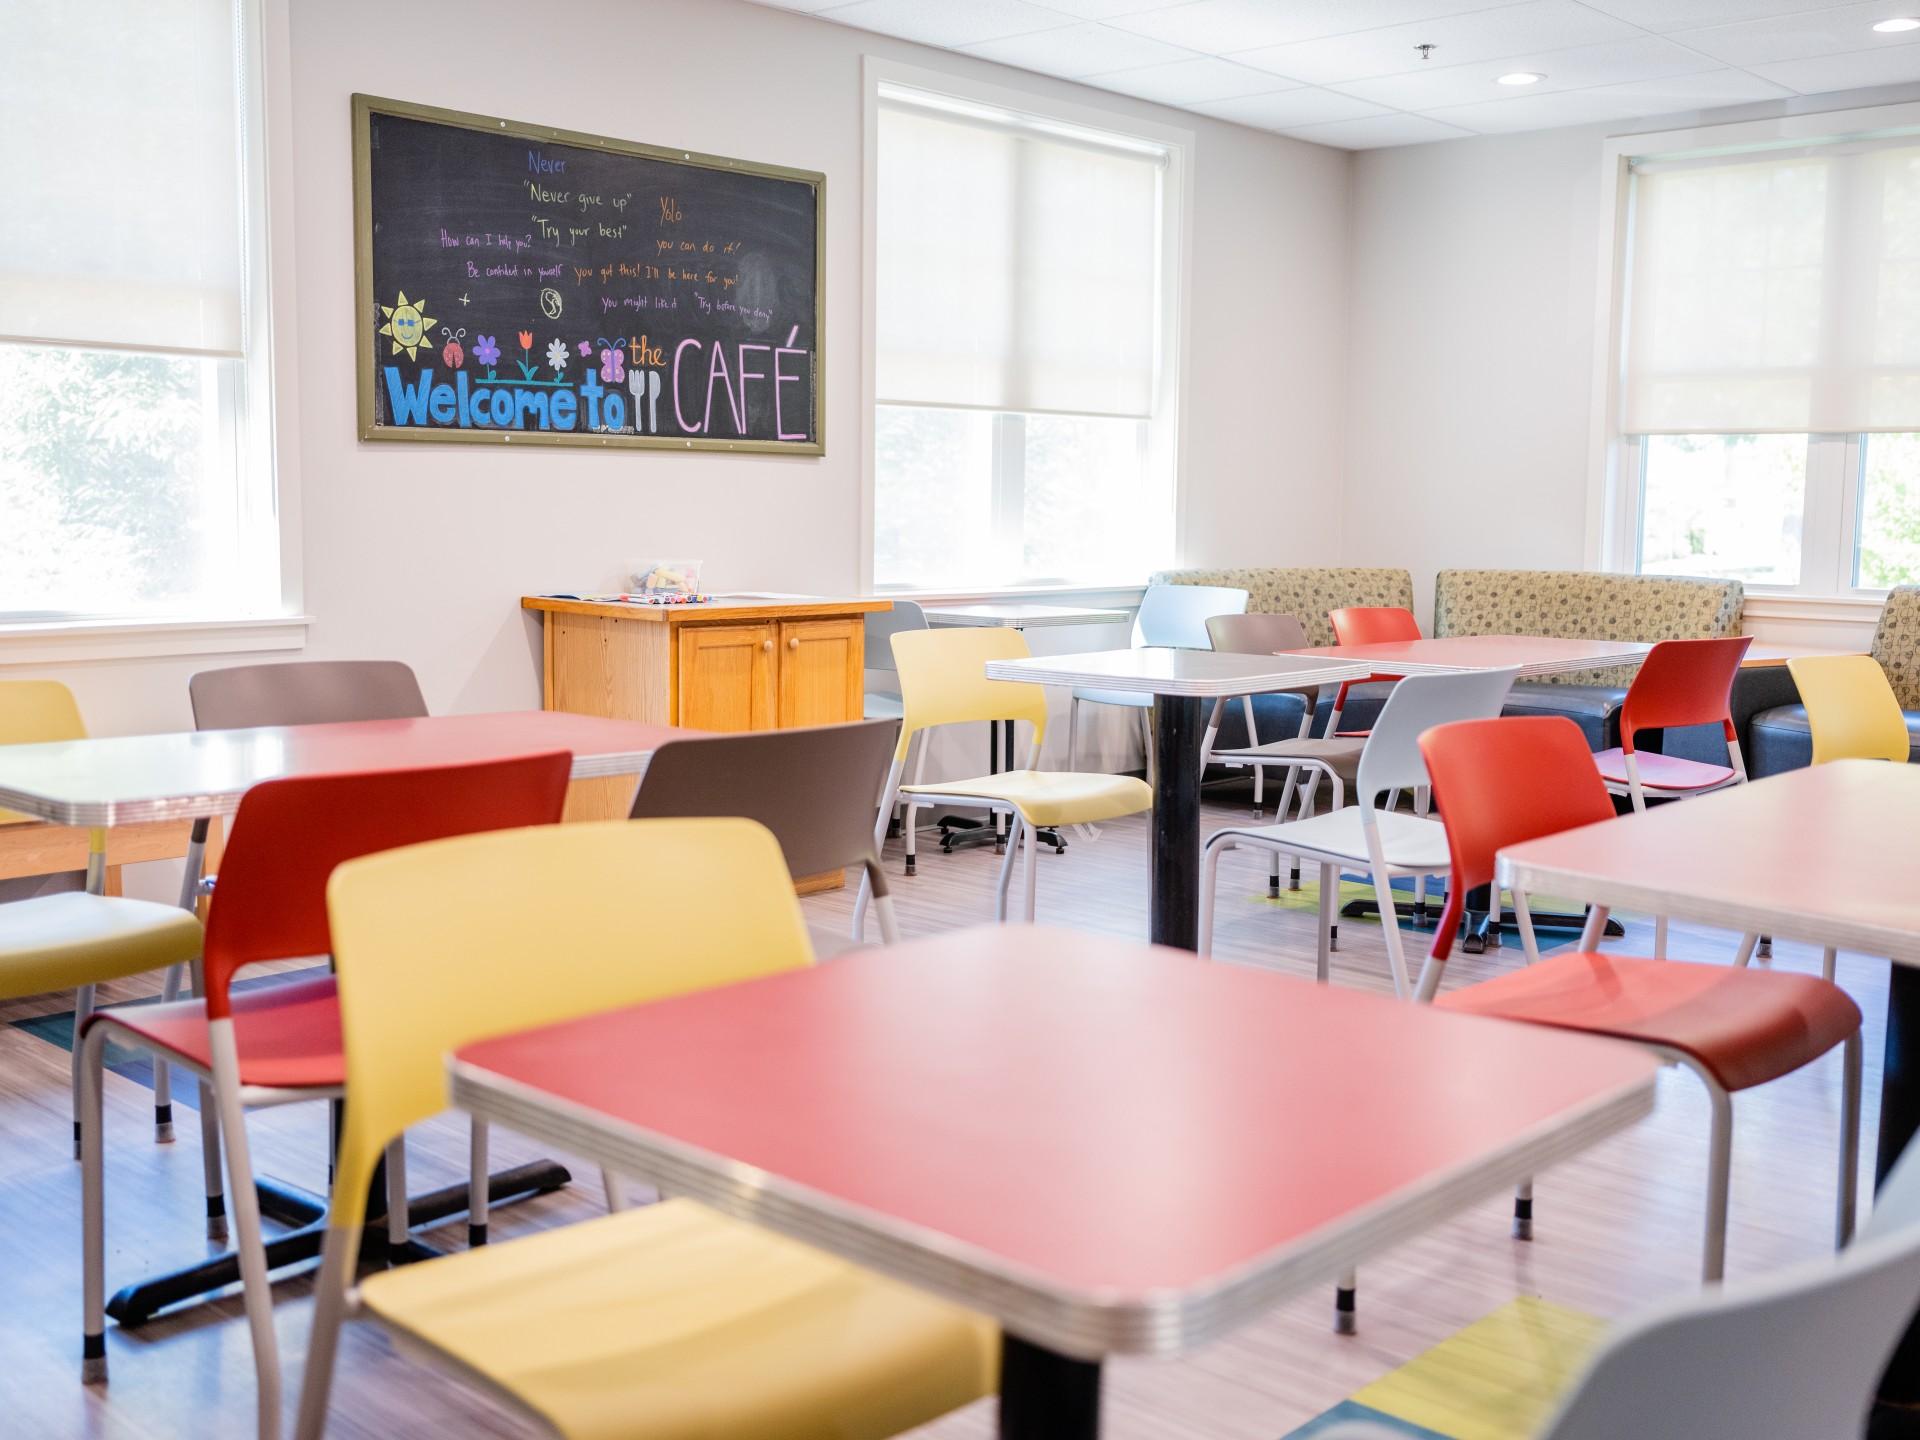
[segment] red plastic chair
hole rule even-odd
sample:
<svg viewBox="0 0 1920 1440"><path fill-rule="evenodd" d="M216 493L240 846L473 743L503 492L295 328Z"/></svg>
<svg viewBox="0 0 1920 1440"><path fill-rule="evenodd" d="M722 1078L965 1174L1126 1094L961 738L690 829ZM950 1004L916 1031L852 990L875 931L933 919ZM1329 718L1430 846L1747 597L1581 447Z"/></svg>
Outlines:
<svg viewBox="0 0 1920 1440"><path fill-rule="evenodd" d="M1338 645L1359 645L1417 640L1422 638L1416 618L1411 611L1398 607L1343 607L1330 610L1328 616ZM1351 687L1356 684L1393 683L1401 677L1390 675L1370 675L1364 679L1345 682L1340 685L1332 705L1326 730L1326 735L1366 735L1366 731L1338 731L1338 723Z"/></svg>
<svg viewBox="0 0 1920 1440"><path fill-rule="evenodd" d="M1621 709L1621 746L1596 753L1593 759L1610 792L1629 796L1636 810L1645 810L1647 797L1668 798L1701 794L1746 781L1746 771L1730 709L1730 691L1752 639L1748 635L1721 638L1670 640L1654 644L1636 674ZM1725 766L1636 751L1636 738L1639 731L1713 724L1722 725L1732 763Z"/></svg>
<svg viewBox="0 0 1920 1440"><path fill-rule="evenodd" d="M261 1389L261 1415L279 1417L279 1378L265 1250L244 1122L244 1108L342 1097L346 1080L335 981L331 973L235 993L233 983L240 970L264 962L326 956L331 950L326 903L327 881L338 864L355 857L457 835L559 822L571 767L570 754L557 752L472 764L294 778L258 784L245 794L231 828L195 980L200 999L107 1009L93 1014L83 1032L83 1169L85 1241L85 1359L90 1378L104 1377L104 1263L101 1092L102 1055L108 1037L210 1079L220 1116L238 1234L237 1248ZM389 1242L406 1242L404 1154L396 1145L389 1168ZM473 1209L476 1243L484 1240L486 1181L484 1132L475 1128ZM221 1199L208 1196L210 1226L219 1216Z"/></svg>
<svg viewBox="0 0 1920 1440"><path fill-rule="evenodd" d="M1515 889L1513 899L1528 966L1441 997L1435 1003L1446 1009L1636 1041L1697 1073L1713 1102L1703 1277L1714 1282L1723 1274L1732 1121L1731 1094L1788 1074L1841 1045L1845 1052L1836 1243L1846 1244L1854 1224L1861 1085L1861 1012L1840 988L1814 976L1594 953L1608 914L1601 906L1590 911L1578 951L1540 959L1525 895ZM1507 846L1615 816L1579 728L1562 716L1452 722L1429 730L1419 740L1443 812L1452 867L1446 903L1418 989L1419 1000L1435 999L1469 889L1494 881L1496 852ZM1531 1236L1531 1186L1526 1184L1516 1198L1515 1234Z"/></svg>

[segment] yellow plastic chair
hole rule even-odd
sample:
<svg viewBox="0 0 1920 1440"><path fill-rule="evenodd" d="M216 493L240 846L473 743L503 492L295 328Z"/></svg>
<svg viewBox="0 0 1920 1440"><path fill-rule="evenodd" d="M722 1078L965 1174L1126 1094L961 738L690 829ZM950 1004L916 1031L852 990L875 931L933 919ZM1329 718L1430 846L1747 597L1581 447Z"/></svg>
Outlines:
<svg viewBox="0 0 1920 1440"><path fill-rule="evenodd" d="M1074 771L1043 772L1037 768L1048 719L1046 691L1042 685L987 679L983 669L989 661L1024 658L1030 653L1023 633L1003 628L947 628L895 634L892 640L905 715L876 830L876 845L884 842L886 822L898 800L906 799L904 834L910 874L915 850L915 809L931 805L973 806L1013 817L996 891L996 919L1005 921L1014 859L1025 839L1024 878L1025 920L1034 921L1038 851L1035 830L1113 819L1151 809L1153 791L1137 777ZM1026 722L1034 733L1027 768L968 779L922 784L927 746L921 745L913 784L901 784L908 750L915 735L944 725L985 721ZM853 938L862 939L870 888L863 882L853 921Z"/></svg>
<svg viewBox="0 0 1920 1440"><path fill-rule="evenodd" d="M166 970L168 992L178 991L180 967L199 956L202 931L197 917L176 907L100 894L106 883L106 831L94 828L89 835L88 892L36 896L0 905L0 998L16 998L70 989L74 992L73 1095L74 1154L78 1158L80 1141L80 1029L93 1008L96 984L154 970ZM72 693L59 681L0 681L0 745L45 743L86 738L87 731ZM169 1080L163 1066L155 1075L156 1117L169 1117ZM157 1139L171 1140L170 1117L156 1121ZM31 818L0 809L0 823L17 823Z"/></svg>
<svg viewBox="0 0 1920 1440"><path fill-rule="evenodd" d="M1905 716L1880 663L1868 654L1792 657L1787 665L1807 714L1812 742L1812 763L1816 765L1844 759L1873 759L1904 763L1909 759L1910 743ZM1823 950L1822 975L1830 982L1834 977L1838 953L1831 947Z"/></svg>
<svg viewBox="0 0 1920 1440"><path fill-rule="evenodd" d="M375 1319L553 1432L570 1440L698 1440L715 1435L775 1435L787 1440L877 1440L923 1424L997 1388L998 1336L992 1324L948 1304L682 1199L665 1202L371 1276L349 1294L368 1187L389 1141L446 1106L445 1054L485 1037L812 964L805 928L778 842L757 822L735 818L607 822L460 837L351 861L335 870L328 892L349 1091L296 1434L304 1440L322 1436L341 1322L353 1314Z"/></svg>

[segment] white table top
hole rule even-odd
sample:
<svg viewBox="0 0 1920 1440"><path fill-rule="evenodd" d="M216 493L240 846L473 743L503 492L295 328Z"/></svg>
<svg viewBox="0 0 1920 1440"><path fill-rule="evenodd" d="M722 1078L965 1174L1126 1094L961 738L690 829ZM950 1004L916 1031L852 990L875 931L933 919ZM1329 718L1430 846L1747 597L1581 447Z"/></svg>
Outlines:
<svg viewBox="0 0 1920 1440"><path fill-rule="evenodd" d="M1147 647L987 662L988 678L1158 695L1207 698L1235 696L1364 678L1373 672L1365 664L1295 655L1243 655L1200 650Z"/></svg>
<svg viewBox="0 0 1920 1440"><path fill-rule="evenodd" d="M1637 912L1677 916L1737 931L1764 933L1920 965L1920 766L1871 761L1842 761L1790 772L1517 845L1501 851L1496 872L1501 885Z"/></svg>
<svg viewBox="0 0 1920 1440"><path fill-rule="evenodd" d="M293 776L466 763L562 749L573 752L572 779L638 774L660 744L699 732L558 711L534 711L144 735L0 746L0 807L63 825L102 826L233 814L246 790L259 781Z"/></svg>
<svg viewBox="0 0 1920 1440"><path fill-rule="evenodd" d="M1054 626L1088 625L1126 622L1131 618L1126 611L1057 606L1019 602L988 602L975 604L924 606L923 611L931 627L1009 628L1019 630Z"/></svg>
<svg viewBox="0 0 1920 1440"><path fill-rule="evenodd" d="M1356 660L1368 664L1375 675L1402 676L1517 667L1522 678L1640 665L1652 647L1648 643L1514 635L1476 635L1308 648L1295 653L1325 658Z"/></svg>

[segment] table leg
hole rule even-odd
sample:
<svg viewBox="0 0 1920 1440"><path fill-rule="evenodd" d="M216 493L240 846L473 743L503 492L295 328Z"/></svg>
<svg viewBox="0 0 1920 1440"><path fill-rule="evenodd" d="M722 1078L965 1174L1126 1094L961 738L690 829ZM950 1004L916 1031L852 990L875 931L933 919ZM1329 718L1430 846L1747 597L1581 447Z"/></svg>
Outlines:
<svg viewBox="0 0 1920 1440"><path fill-rule="evenodd" d="M1920 970L1894 962L1890 967L1880 1116L1875 1167L1876 1185L1881 1184L1920 1126ZM1890 1440L1894 1437L1920 1437L1920 1323L1918 1319L1907 1331L1881 1379L1868 1433L1875 1440Z"/></svg>
<svg viewBox="0 0 1920 1440"><path fill-rule="evenodd" d="M1096 1440L1100 1433L1101 1363L1072 1359L1007 1334L1003 1336L998 1431L1001 1440Z"/></svg>
<svg viewBox="0 0 1920 1440"><path fill-rule="evenodd" d="M1198 755L1203 731L1203 702L1197 697L1158 695L1155 699L1153 743L1158 786L1152 819L1150 939L1154 942L1197 951L1200 840Z"/></svg>

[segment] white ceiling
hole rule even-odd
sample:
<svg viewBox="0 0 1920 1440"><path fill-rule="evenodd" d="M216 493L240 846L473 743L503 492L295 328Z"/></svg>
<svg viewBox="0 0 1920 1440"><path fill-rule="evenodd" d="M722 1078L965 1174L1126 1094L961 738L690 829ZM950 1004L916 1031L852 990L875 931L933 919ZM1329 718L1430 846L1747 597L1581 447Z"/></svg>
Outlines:
<svg viewBox="0 0 1920 1440"><path fill-rule="evenodd" d="M760 3L1096 86L1318 143L1356 149L1683 112L1790 96L1920 80L1920 30L1885 35L1870 28L1878 19L1920 15L1918 0L1374 0L754 0ZM1525 88L1498 85L1497 77L1516 71L1538 72L1546 78ZM1436 47L1424 62L1415 46Z"/></svg>

